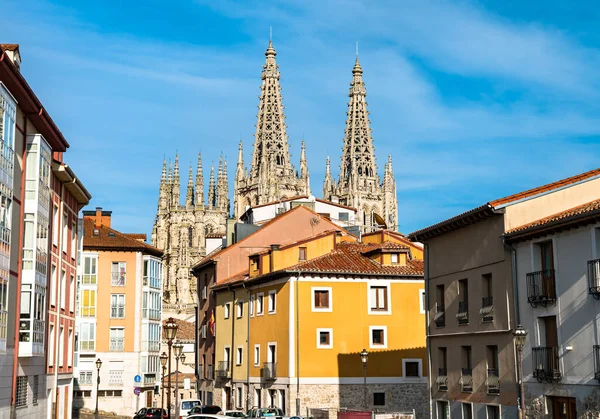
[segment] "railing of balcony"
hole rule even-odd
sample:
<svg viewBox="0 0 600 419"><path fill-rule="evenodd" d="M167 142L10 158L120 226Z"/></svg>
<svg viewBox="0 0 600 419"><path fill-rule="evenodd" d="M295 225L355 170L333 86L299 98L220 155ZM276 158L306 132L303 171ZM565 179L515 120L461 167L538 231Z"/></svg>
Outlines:
<svg viewBox="0 0 600 419"><path fill-rule="evenodd" d="M535 272L527 273L526 277L527 281L527 295L528 301L534 308L539 304L545 307L549 303L556 303L555 273L555 269L548 269Z"/></svg>
<svg viewBox="0 0 600 419"><path fill-rule="evenodd" d="M469 322L468 301L459 301L458 306L458 311L456 315L459 324L468 324Z"/></svg>
<svg viewBox="0 0 600 419"><path fill-rule="evenodd" d="M473 392L473 388L472 369L468 368L462 368L461 371L461 391L464 392Z"/></svg>
<svg viewBox="0 0 600 419"><path fill-rule="evenodd" d="M500 391L499 386L499 374L498 369L492 369L488 368L487 371L487 381L486 379L487 390L488 394L499 394Z"/></svg>
<svg viewBox="0 0 600 419"><path fill-rule="evenodd" d="M156 376L157 375L152 373L148 373L143 375L143 383L146 385L152 385L157 381Z"/></svg>
<svg viewBox="0 0 600 419"><path fill-rule="evenodd" d="M487 297L483 297L482 300L482 306L480 310L480 312L483 321L493 321L494 317L494 310L493 299L492 295Z"/></svg>
<svg viewBox="0 0 600 419"><path fill-rule="evenodd" d="M434 316L434 321L437 327L444 327L445 325L445 309L444 305L440 304L436 304L436 312Z"/></svg>
<svg viewBox="0 0 600 419"><path fill-rule="evenodd" d="M438 377L436 378L436 382L438 390L439 391L446 391L448 390L447 379L448 381L447 373L447 369L445 368L439 368L438 371Z"/></svg>
<svg viewBox="0 0 600 419"><path fill-rule="evenodd" d="M588 281L589 293L594 296L595 299L600 299L600 259L596 259L588 261Z"/></svg>
<svg viewBox="0 0 600 419"><path fill-rule="evenodd" d="M126 282L126 274L124 271L123 273L117 272L112 272L111 281L111 285L114 286L125 286Z"/></svg>
<svg viewBox="0 0 600 419"><path fill-rule="evenodd" d="M230 373L229 368L229 361L219 361L218 366L216 372L216 376L219 378L225 378L229 377Z"/></svg>
<svg viewBox="0 0 600 419"><path fill-rule="evenodd" d="M593 347L594 367L594 378L600 382L600 345L594 345Z"/></svg>
<svg viewBox="0 0 600 419"><path fill-rule="evenodd" d="M558 347L532 347L533 363L533 376L540 382L544 380L549 382L558 381L562 378L562 374L560 370L558 351Z"/></svg>
<svg viewBox="0 0 600 419"><path fill-rule="evenodd" d="M263 364L262 377L266 380L274 380L277 378L276 367L277 364L272 362L268 362Z"/></svg>
<svg viewBox="0 0 600 419"><path fill-rule="evenodd" d="M124 349L124 338L110 338L110 342L109 347L110 351L123 351Z"/></svg>

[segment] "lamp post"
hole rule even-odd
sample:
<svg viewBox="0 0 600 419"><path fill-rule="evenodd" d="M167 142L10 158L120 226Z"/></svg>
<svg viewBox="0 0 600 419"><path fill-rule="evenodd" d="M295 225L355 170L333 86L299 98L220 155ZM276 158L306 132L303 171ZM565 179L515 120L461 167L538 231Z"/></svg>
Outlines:
<svg viewBox="0 0 600 419"><path fill-rule="evenodd" d="M102 362L100 358L98 358L95 364L96 364L97 372L97 382L96 391L95 418L97 419L98 417L99 412L98 409L98 398L100 379L100 371L102 364Z"/></svg>
<svg viewBox="0 0 600 419"><path fill-rule="evenodd" d="M177 324L171 316L167 321L164 327L164 331L168 346L168 384L169 390L167 394L168 414L168 418L171 419L171 354L173 342L175 338L178 328Z"/></svg>
<svg viewBox="0 0 600 419"><path fill-rule="evenodd" d="M360 356L363 366L363 375L364 381L363 385L364 395L364 408L366 411L367 407L367 383L366 379L367 365L368 357L369 353L364 349L360 352Z"/></svg>
<svg viewBox="0 0 600 419"><path fill-rule="evenodd" d="M164 395L165 391L164 386L164 382L166 370L166 365L168 360L168 356L164 351L160 356L160 360L162 368L162 373L161 386L162 390L161 405L161 409L164 409Z"/></svg>
<svg viewBox="0 0 600 419"><path fill-rule="evenodd" d="M513 332L515 343L519 358L519 366L518 377L520 385L519 388L520 395L519 396L519 406L518 415L519 419L523 419L524 415L524 396L523 367L523 350L528 332L519 324Z"/></svg>
<svg viewBox="0 0 600 419"><path fill-rule="evenodd" d="M176 361L176 369L175 374L176 372L175 395L175 408L176 418L179 418L179 362L182 356L185 358L182 352L184 346L180 343L176 343L172 345L173 347L174 356Z"/></svg>

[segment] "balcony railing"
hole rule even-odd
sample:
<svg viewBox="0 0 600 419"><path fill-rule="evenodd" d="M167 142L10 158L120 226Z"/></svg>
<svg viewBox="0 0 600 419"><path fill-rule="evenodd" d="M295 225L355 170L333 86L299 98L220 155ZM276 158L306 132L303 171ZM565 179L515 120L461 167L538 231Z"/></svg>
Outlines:
<svg viewBox="0 0 600 419"><path fill-rule="evenodd" d="M125 286L126 282L126 273L112 272L112 276L111 285L114 286Z"/></svg>
<svg viewBox="0 0 600 419"><path fill-rule="evenodd" d="M539 304L546 307L548 303L556 303L555 271L553 268L539 271L526 274L527 284L527 295L528 301L534 308Z"/></svg>
<svg viewBox="0 0 600 419"><path fill-rule="evenodd" d="M276 367L277 363L268 362L263 364L262 374L262 378L265 380L274 380L277 378Z"/></svg>
<svg viewBox="0 0 600 419"><path fill-rule="evenodd" d="M594 367L594 377L599 383L600 381L600 345L594 345L593 347Z"/></svg>
<svg viewBox="0 0 600 419"><path fill-rule="evenodd" d="M483 297L482 300L482 306L480 310L480 312L483 321L493 321L494 317L494 310L493 299L492 295L487 297Z"/></svg>
<svg viewBox="0 0 600 419"><path fill-rule="evenodd" d="M446 391L448 390L447 379L448 381L447 373L447 369L445 368L439 368L438 371L438 377L436 378L436 382L438 390L439 391Z"/></svg>
<svg viewBox="0 0 600 419"><path fill-rule="evenodd" d="M595 259L597 260L592 260L588 261L588 279L589 293L597 299L600 299L600 259Z"/></svg>
<svg viewBox="0 0 600 419"><path fill-rule="evenodd" d="M214 380L214 365L211 364L206 367L206 373L205 378L208 380Z"/></svg>
<svg viewBox="0 0 600 419"><path fill-rule="evenodd" d="M487 381L486 379L487 390L488 394L499 394L500 390L499 385L499 374L498 369L492 369L488 368L487 371Z"/></svg>
<svg viewBox="0 0 600 419"><path fill-rule="evenodd" d="M94 351L95 349L95 341L90 341L79 341L80 352L81 351Z"/></svg>
<svg viewBox="0 0 600 419"><path fill-rule="evenodd" d="M472 369L468 368L462 368L461 371L461 391L464 392L473 392L473 388Z"/></svg>
<svg viewBox="0 0 600 419"><path fill-rule="evenodd" d="M152 373L145 373L143 377L143 384L146 385L152 385L157 381L156 374Z"/></svg>
<svg viewBox="0 0 600 419"><path fill-rule="evenodd" d="M436 312L434 316L434 321L437 327L444 327L445 325L445 309L444 305L440 304L436 304Z"/></svg>
<svg viewBox="0 0 600 419"><path fill-rule="evenodd" d="M458 304L458 311L456 315L459 324L468 324L469 322L468 301L460 301Z"/></svg>
<svg viewBox="0 0 600 419"><path fill-rule="evenodd" d="M219 378L228 378L230 375L229 365L229 361L219 361L217 370L216 371L216 377Z"/></svg>
<svg viewBox="0 0 600 419"><path fill-rule="evenodd" d="M124 338L110 338L110 343L109 347L110 351L123 351L124 349Z"/></svg>
<svg viewBox="0 0 600 419"><path fill-rule="evenodd" d="M562 377L560 369L558 351L558 347L532 347L533 363L533 376L540 382L544 380L550 382L555 381L559 381Z"/></svg>

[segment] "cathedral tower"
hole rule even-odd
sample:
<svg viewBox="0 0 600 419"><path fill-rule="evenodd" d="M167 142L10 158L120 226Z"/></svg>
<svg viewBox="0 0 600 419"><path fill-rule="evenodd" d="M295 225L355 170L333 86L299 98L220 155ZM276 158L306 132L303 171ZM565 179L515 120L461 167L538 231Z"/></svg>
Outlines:
<svg viewBox="0 0 600 419"><path fill-rule="evenodd" d="M301 171L298 175L291 161L282 102L281 89L279 82L280 74L276 60L276 53L271 40L265 53L266 61L261 75L262 81L251 170L248 174L243 167L243 157L241 143L239 148L238 165L235 178L234 205L235 218L239 219L248 206L253 206L287 197L310 194L309 177L306 161L305 150L303 145L300 165Z"/></svg>
<svg viewBox="0 0 600 419"><path fill-rule="evenodd" d="M357 55L352 74L352 80L350 84L348 108L339 179L337 183L331 178L329 157L326 164L326 172L323 189L324 199L338 201L342 204L357 208L362 232L368 232L380 228L397 229L397 209L396 186L392 165L391 155L385 167L383 184L378 176L366 99L366 89L362 77L363 72Z"/></svg>

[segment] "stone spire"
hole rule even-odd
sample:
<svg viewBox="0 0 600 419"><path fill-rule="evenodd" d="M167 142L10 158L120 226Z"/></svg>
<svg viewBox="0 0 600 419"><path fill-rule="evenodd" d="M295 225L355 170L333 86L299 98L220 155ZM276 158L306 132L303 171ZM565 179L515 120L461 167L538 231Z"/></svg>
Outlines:
<svg viewBox="0 0 600 419"><path fill-rule="evenodd" d="M330 164L330 160L329 156L327 156L326 163L326 170L323 187L323 195L324 199L330 200L333 193L332 189L333 187L333 180L331 175Z"/></svg>
<svg viewBox="0 0 600 419"><path fill-rule="evenodd" d="M163 161L161 177L159 189L159 194L158 207L159 211L167 209L168 205L168 195L167 172L167 162L165 157Z"/></svg>
<svg viewBox="0 0 600 419"><path fill-rule="evenodd" d="M180 203L180 182L179 165L178 154L176 154L175 162L174 167L173 181L172 200L172 204L175 208L179 207Z"/></svg>
<svg viewBox="0 0 600 419"><path fill-rule="evenodd" d="M235 177L236 180L241 180L244 176L244 171L243 150L243 145L241 140L240 139L238 150L238 158Z"/></svg>
<svg viewBox="0 0 600 419"><path fill-rule="evenodd" d="M190 163L189 171L189 175L187 188L186 197L186 204L185 204L187 208L190 208L194 206L194 188L193 169L191 164Z"/></svg>
<svg viewBox="0 0 600 419"><path fill-rule="evenodd" d="M214 167L215 166L211 165L209 182L208 197L208 207L212 209L215 205L215 182L214 171Z"/></svg>
<svg viewBox="0 0 600 419"><path fill-rule="evenodd" d="M228 183L227 162L225 159L223 163L223 168L221 180L218 185L218 195L219 199L218 208L221 210L225 210L229 215L229 202Z"/></svg>
<svg viewBox="0 0 600 419"><path fill-rule="evenodd" d="M195 202L197 206L204 207L204 182L203 177L202 158L200 153L198 153L197 169L196 178L196 197Z"/></svg>
<svg viewBox="0 0 600 419"><path fill-rule="evenodd" d="M309 173L307 164L306 153L306 145L303 139L301 145L300 168L300 178L304 180L306 185L307 189L305 193L310 196L310 188Z"/></svg>

